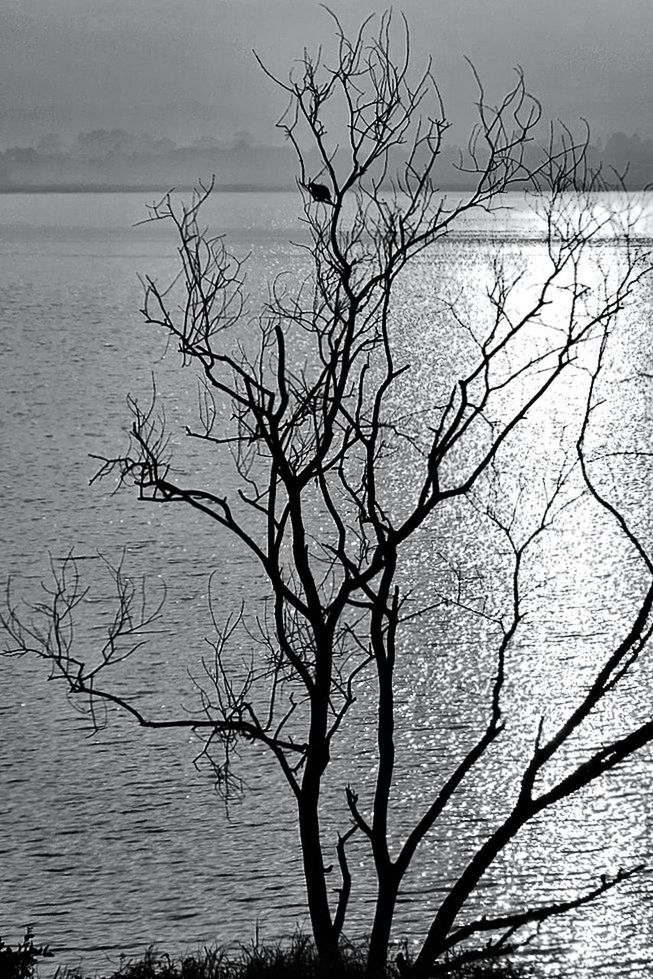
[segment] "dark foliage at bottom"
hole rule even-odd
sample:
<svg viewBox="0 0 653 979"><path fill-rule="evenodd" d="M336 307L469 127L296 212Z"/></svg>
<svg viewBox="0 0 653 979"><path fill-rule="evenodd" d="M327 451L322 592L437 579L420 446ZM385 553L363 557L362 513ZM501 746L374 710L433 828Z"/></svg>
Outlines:
<svg viewBox="0 0 653 979"><path fill-rule="evenodd" d="M370 979L367 970L367 949L365 945L350 945L344 951L341 965L337 969L325 970L318 961L314 945L307 936L297 935L289 942L263 946L258 943L242 947L238 953L229 952L222 946L206 947L194 954L175 959L150 947L142 959L126 961L106 979ZM13 950L0 941L0 979L32 979L37 956L52 956L47 946L35 946L32 941L32 932L28 930L22 943ZM528 979L524 972L508 963L489 962L458 967L438 974L454 979ZM99 979L80 968L59 967L54 979ZM392 962L378 979L401 979L401 970Z"/></svg>
<svg viewBox="0 0 653 979"><path fill-rule="evenodd" d="M35 969L39 958L51 957L53 954L47 945L36 945L33 941L33 930L27 925L22 941L14 946L9 945L0 937L0 979L31 979L35 974Z"/></svg>

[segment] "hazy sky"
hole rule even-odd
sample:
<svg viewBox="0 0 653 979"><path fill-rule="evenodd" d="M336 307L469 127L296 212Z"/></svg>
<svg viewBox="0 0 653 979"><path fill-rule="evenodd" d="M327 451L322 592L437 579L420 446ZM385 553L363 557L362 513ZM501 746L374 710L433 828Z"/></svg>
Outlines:
<svg viewBox="0 0 653 979"><path fill-rule="evenodd" d="M182 139L205 134L223 137L243 128L269 139L280 98L252 60L252 46L274 67L283 71L305 46L328 40L332 32L330 20L313 0L0 0L0 143L31 142L44 133L119 127ZM586 115L599 137L617 130L651 137L653 18L653 0L406 0L394 8L405 12L412 27L416 57L432 53L451 117L464 115L474 93L463 57L468 54L497 96L510 81L510 68L518 62L525 68L530 87L554 114L573 121ZM334 0L332 7L352 26L373 9L384 9L373 0Z"/></svg>

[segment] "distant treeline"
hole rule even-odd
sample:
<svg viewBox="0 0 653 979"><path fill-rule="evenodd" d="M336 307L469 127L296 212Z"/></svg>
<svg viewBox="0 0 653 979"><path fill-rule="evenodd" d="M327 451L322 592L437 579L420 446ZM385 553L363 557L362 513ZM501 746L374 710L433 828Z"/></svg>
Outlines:
<svg viewBox="0 0 653 979"><path fill-rule="evenodd" d="M284 190L295 187L296 161L289 145L265 145L258 143L247 133L238 134L227 144L206 136L190 145L178 146L171 139L132 134L126 131L100 129L78 135L69 147L57 136L47 136L35 147L12 147L0 154L0 190L134 188L153 188L188 187L214 176L217 188ZM625 174L626 187L640 190L653 182L653 140L616 133L603 143L589 145L588 160L592 167L601 166L608 180L616 174ZM460 151L456 146L443 148L439 169L433 182L445 190L470 187L471 177L459 169ZM315 172L313 178L320 172L317 162L313 160Z"/></svg>

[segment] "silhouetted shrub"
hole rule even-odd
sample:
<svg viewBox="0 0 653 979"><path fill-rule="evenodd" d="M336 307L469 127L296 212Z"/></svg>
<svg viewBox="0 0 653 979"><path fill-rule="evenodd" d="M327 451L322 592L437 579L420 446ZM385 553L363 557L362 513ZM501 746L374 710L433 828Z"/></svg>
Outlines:
<svg viewBox="0 0 653 979"><path fill-rule="evenodd" d="M150 947L141 959L123 960L119 968L106 979L368 979L366 944L349 945L345 948L341 966L331 974L319 965L314 945L308 936L297 934L289 941L263 946L255 942L248 946L242 946L237 954L229 954L223 946L205 947L195 954L175 959ZM47 945L34 945L32 928L27 928L22 942L12 948L0 940L0 979L35 979L37 959L54 955ZM509 964L494 962L457 967L445 973L447 979L527 979L525 973ZM57 969L54 979L101 979L97 974L84 972L81 967L69 968L64 966ZM381 979L401 979L400 970L391 962Z"/></svg>
<svg viewBox="0 0 653 979"><path fill-rule="evenodd" d="M36 945L33 941L33 929L27 925L23 940L13 947L7 944L0 937L0 979L31 979L35 974L35 969L38 959L44 957L51 957L53 954L47 945Z"/></svg>

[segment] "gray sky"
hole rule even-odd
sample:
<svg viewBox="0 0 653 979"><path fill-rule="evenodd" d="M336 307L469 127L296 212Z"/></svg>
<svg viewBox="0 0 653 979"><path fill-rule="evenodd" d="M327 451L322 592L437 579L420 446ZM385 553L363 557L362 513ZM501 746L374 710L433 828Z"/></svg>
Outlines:
<svg viewBox="0 0 653 979"><path fill-rule="evenodd" d="M274 67L283 71L303 49L331 36L331 21L313 0L0 0L0 145L33 141L44 133L119 127L182 139L205 134L223 137L244 128L263 138L273 138L272 124L281 100L251 59L252 46ZM650 107L653 102L653 2L647 0L407 0L394 6L409 16L417 58L432 52L450 116L466 118L474 91L462 55L468 55L497 96L510 83L510 69L517 62L524 67L531 90L542 99L551 113L574 122L584 114L598 137L617 130L653 137ZM384 8L374 0L334 0L332 7L352 26L371 10Z"/></svg>

